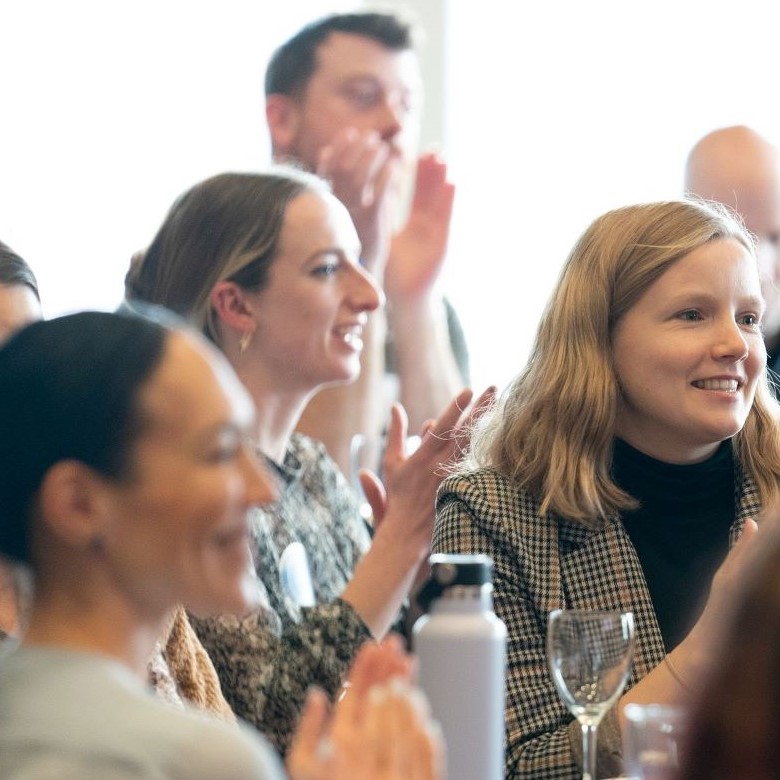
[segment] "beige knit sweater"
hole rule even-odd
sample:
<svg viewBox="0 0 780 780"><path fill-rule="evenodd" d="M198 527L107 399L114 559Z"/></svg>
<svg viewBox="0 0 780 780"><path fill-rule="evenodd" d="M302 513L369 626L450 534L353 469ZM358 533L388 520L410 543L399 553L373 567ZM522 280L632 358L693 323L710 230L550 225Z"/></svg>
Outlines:
<svg viewBox="0 0 780 780"><path fill-rule="evenodd" d="M229 722L235 722L235 716L223 696L217 674L211 661L191 626L184 609L180 607L174 613L166 635L158 643L149 664L149 675L152 686L164 700L181 707L184 702L209 712Z"/></svg>

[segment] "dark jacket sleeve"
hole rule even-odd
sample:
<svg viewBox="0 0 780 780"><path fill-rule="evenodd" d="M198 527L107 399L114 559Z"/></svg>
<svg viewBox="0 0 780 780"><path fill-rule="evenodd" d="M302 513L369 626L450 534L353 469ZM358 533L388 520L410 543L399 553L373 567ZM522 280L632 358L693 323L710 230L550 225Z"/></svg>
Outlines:
<svg viewBox="0 0 780 780"><path fill-rule="evenodd" d="M347 670L361 645L371 638L370 631L348 603L337 599L331 603L302 609L302 620L298 624L286 623L283 628L278 615L269 609L260 609L243 619L227 616L203 619L190 616L192 624L217 669L224 695L238 717L254 725L284 754L288 747L309 687L317 685L333 697L343 683Z"/></svg>

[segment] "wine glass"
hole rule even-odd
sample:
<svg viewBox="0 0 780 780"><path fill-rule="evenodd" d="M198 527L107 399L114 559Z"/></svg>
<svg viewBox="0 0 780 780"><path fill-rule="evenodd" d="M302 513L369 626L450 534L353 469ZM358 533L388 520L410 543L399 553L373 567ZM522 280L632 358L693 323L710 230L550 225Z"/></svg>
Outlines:
<svg viewBox="0 0 780 780"><path fill-rule="evenodd" d="M551 611L549 616L547 638L547 659L556 689L569 710L581 724L583 737L583 780L595 780L597 728L602 718L618 698L628 679L634 646L634 625L632 613L622 613L618 611L560 610Z"/></svg>

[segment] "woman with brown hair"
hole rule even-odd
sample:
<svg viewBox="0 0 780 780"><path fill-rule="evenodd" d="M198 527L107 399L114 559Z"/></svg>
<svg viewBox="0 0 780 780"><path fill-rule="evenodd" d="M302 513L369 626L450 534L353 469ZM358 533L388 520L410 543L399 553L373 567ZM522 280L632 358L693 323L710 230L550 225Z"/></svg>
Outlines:
<svg viewBox="0 0 780 780"><path fill-rule="evenodd" d="M341 687L348 664L365 640L383 637L393 624L429 551L436 489L441 479L441 464L449 461L458 447L457 432L468 424L469 391L462 393L426 431L419 449L408 458L404 455L405 419L399 406L393 411L384 470L385 486L367 477L364 481L378 522L371 540L350 486L321 444L294 431L307 400L323 386L360 380L363 339L373 337L369 316L381 303L381 292L359 262L360 246L348 213L320 178L291 169L280 168L266 174L222 174L195 185L176 201L141 261L134 264L127 278L127 298L164 305L188 319L220 348L237 373L258 409L252 436L256 449L274 475L279 496L272 505L252 511L252 552L265 607L241 621L231 616L192 622L217 669L226 698L239 716L253 722L284 751L309 684L316 683L334 696Z"/></svg>

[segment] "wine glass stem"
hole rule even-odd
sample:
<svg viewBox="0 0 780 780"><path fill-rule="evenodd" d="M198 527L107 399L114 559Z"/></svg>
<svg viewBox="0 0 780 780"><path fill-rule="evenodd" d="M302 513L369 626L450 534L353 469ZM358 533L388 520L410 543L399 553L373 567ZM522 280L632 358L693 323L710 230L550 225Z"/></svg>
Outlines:
<svg viewBox="0 0 780 780"><path fill-rule="evenodd" d="M590 724L582 724L583 748L583 771L582 780L596 780L596 762L597 726Z"/></svg>

